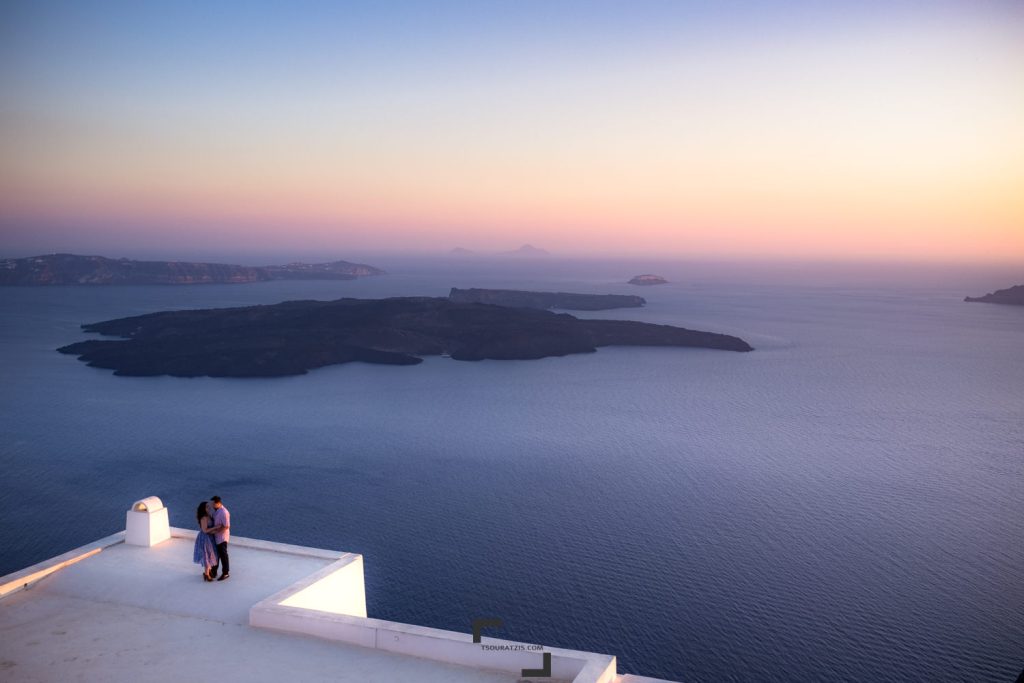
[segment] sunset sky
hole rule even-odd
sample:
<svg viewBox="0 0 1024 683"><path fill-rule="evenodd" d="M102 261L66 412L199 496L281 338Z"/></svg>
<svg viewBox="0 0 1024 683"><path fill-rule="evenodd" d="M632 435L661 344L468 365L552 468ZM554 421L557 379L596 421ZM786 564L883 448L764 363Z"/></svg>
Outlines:
<svg viewBox="0 0 1024 683"><path fill-rule="evenodd" d="M529 242L563 254L592 254L999 261L1024 262L1024 3L1018 1L702 2L556 2L420 2L359 3L6 2L0 14L0 256L63 250L123 256L154 249L319 249L341 255L352 249L499 250Z"/></svg>

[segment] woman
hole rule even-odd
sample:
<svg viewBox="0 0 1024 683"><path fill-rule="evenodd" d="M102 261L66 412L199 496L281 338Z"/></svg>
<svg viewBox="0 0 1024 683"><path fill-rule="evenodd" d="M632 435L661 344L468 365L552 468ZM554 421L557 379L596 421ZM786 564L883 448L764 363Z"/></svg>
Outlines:
<svg viewBox="0 0 1024 683"><path fill-rule="evenodd" d="M208 530L212 527L212 517L209 512L208 503L205 501L199 504L196 514L200 530L195 541L193 561L204 568L203 577L205 581L213 581L210 572L212 567L218 563L215 545Z"/></svg>

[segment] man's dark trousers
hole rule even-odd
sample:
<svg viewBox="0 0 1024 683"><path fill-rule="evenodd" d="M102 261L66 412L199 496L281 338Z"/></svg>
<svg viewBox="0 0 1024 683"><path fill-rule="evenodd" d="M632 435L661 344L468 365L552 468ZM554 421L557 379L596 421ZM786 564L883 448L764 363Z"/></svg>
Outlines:
<svg viewBox="0 0 1024 683"><path fill-rule="evenodd" d="M216 552L219 563L222 567L222 575L227 575L229 571L228 541L226 541L221 543L216 544Z"/></svg>

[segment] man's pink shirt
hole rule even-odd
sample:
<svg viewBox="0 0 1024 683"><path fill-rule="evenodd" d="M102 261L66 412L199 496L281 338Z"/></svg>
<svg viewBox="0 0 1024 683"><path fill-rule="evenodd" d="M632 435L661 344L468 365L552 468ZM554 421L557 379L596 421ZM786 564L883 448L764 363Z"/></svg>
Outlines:
<svg viewBox="0 0 1024 683"><path fill-rule="evenodd" d="M219 526L230 527L230 514L227 508L223 506L214 511L214 527ZM214 534L214 539L216 544L229 541L230 537L230 528L225 528L218 531Z"/></svg>

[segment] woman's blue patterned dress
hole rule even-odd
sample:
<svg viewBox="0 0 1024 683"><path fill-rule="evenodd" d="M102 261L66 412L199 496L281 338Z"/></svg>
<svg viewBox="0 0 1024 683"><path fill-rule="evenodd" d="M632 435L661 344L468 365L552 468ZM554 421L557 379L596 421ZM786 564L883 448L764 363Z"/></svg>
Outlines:
<svg viewBox="0 0 1024 683"><path fill-rule="evenodd" d="M205 569L210 568L218 563L216 549L211 535L200 530L196 538L193 559L194 563L201 565Z"/></svg>

